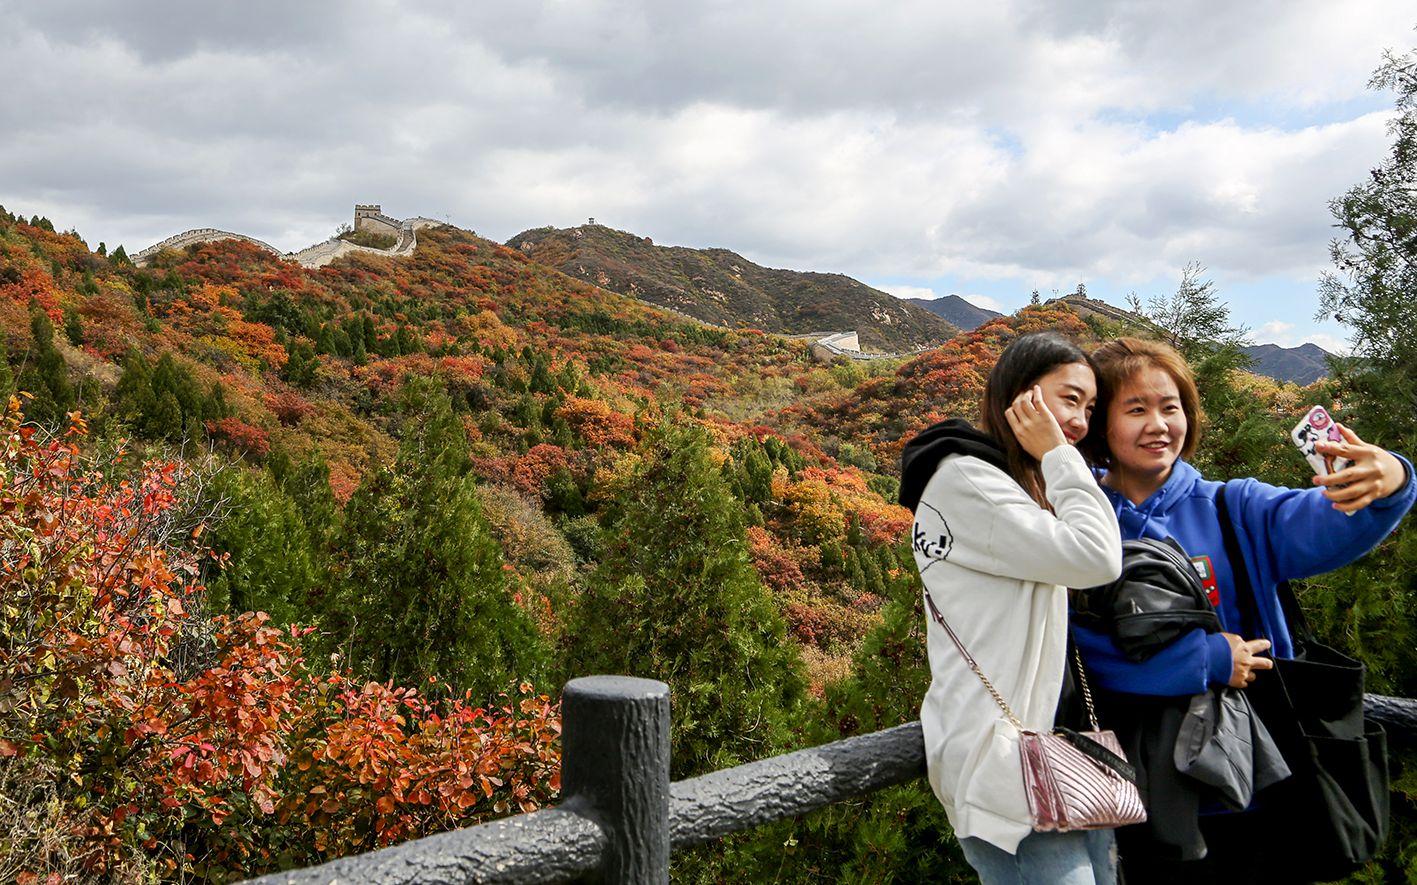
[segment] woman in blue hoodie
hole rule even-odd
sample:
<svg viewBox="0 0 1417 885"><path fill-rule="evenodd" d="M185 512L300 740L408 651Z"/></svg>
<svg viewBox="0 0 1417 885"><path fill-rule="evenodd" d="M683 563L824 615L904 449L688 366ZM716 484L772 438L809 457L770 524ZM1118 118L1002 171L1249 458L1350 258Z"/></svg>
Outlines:
<svg viewBox="0 0 1417 885"><path fill-rule="evenodd" d="M1143 663L1131 662L1105 635L1075 627L1075 636L1096 682L1111 692L1159 696L1194 695L1220 683L1240 688L1264 677L1273 664L1263 653L1292 658L1295 649L1276 593L1278 584L1335 570L1363 556L1396 527L1417 496L1406 459L1364 442L1345 426L1343 443L1318 443L1320 453L1352 459L1353 465L1338 473L1314 479L1314 488L1284 489L1249 478L1220 482L1204 479L1186 460L1197 448L1202 414L1191 369L1174 349L1157 342L1124 337L1105 344L1092 354L1109 401L1100 404L1087 445L1095 461L1108 467L1100 483L1116 510L1123 539L1172 537L1185 548L1210 591L1225 632L1206 635L1198 628ZM1203 863L1212 870L1234 871L1246 852L1242 839L1225 838L1228 814L1202 825L1212 850ZM1154 865L1156 858L1130 856L1123 846L1124 869L1137 867L1133 876L1144 881L1187 880L1200 871L1185 863ZM1246 562L1231 562L1226 553L1214 499L1223 486L1233 527ZM1248 567L1254 605L1236 598L1234 569Z"/></svg>

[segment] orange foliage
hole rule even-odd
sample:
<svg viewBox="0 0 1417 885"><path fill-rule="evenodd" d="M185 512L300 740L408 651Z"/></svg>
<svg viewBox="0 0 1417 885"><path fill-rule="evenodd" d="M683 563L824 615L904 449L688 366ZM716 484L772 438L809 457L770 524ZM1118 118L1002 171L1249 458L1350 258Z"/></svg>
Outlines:
<svg viewBox="0 0 1417 885"><path fill-rule="evenodd" d="M632 416L614 409L605 401L569 396L556 412L584 439L587 446L598 449L608 447L628 447L635 443L635 422Z"/></svg>
<svg viewBox="0 0 1417 885"><path fill-rule="evenodd" d="M541 496L547 479L560 468L568 467L569 463L566 451L561 447L553 444L543 443L532 447L528 452L520 457L511 468L511 482L521 493L535 499Z"/></svg>
<svg viewBox="0 0 1417 885"><path fill-rule="evenodd" d="M315 406L302 396L294 391L286 391L267 393L264 397L264 404L277 418L281 424L289 426L297 424L305 417L315 411Z"/></svg>

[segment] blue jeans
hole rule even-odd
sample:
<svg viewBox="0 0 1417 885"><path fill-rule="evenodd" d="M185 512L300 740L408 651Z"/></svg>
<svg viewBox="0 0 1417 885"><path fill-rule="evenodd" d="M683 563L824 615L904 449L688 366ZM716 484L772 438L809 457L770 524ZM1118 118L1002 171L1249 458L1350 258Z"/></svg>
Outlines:
<svg viewBox="0 0 1417 885"><path fill-rule="evenodd" d="M1107 829L1061 833L1032 833L1023 839L1016 854L1010 854L986 841L973 837L960 840L964 855L977 872L983 885L1115 885L1117 868L1114 831Z"/></svg>

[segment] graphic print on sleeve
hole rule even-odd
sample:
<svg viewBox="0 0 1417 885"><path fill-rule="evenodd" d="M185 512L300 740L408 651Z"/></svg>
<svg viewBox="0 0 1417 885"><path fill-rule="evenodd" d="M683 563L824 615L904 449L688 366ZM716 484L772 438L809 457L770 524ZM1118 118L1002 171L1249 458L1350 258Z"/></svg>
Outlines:
<svg viewBox="0 0 1417 885"><path fill-rule="evenodd" d="M919 505L921 509L912 527L912 545L913 549L933 561L920 569L922 573L937 561L946 559L952 547L953 539L948 524L938 509L923 500ZM934 519L929 520L932 524L927 527L923 522L929 518L922 513L925 508L934 513Z"/></svg>

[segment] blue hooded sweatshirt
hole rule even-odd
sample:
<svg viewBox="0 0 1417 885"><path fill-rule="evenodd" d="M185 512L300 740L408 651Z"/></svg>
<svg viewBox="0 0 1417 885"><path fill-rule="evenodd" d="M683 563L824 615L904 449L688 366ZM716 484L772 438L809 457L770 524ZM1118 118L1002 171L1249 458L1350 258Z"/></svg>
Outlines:
<svg viewBox="0 0 1417 885"><path fill-rule="evenodd" d="M1399 455L1408 478L1400 489L1349 517L1334 509L1320 488L1292 489L1273 486L1248 477L1225 482L1230 515L1241 548L1247 559L1260 624L1246 622L1237 603L1233 576L1236 565L1227 559L1214 501L1222 483L1203 479L1197 470L1184 461L1177 461L1164 485L1138 506L1110 488L1103 487L1115 507L1123 539L1174 537L1194 560L1208 556L1219 600L1218 611L1224 630L1247 638L1271 639L1275 657L1293 657L1293 643L1277 597L1277 584L1329 572L1362 557L1395 528L1417 497L1412 465ZM1140 664L1125 657L1106 634L1074 627L1076 641L1095 681L1110 691L1152 695L1193 695L1229 681L1233 667L1229 641L1218 633L1206 635L1199 627Z"/></svg>

